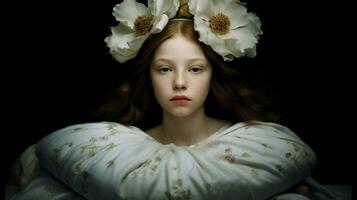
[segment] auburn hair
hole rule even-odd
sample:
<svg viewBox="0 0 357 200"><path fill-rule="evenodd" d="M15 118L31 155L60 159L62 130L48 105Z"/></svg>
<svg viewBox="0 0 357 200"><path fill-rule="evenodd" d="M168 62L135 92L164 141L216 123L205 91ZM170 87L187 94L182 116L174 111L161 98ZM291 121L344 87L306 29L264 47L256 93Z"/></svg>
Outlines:
<svg viewBox="0 0 357 200"><path fill-rule="evenodd" d="M211 87L207 98L205 102L205 112L209 116L234 122L254 120L271 121L279 121L279 115L273 111L272 101L268 99L261 90L250 88L242 78L242 76L238 69L223 61L222 57L216 53L207 45L198 40L198 34L194 29L194 25L192 20L170 20L162 32L150 36L144 43L136 57L126 63L130 75L128 81L120 85L110 98L103 105L99 107L99 114L107 120L114 121L127 125L137 126L143 129L148 129L162 122L162 109L155 99L150 76L150 64L156 49L166 40L178 35L183 37L195 43L201 47L205 55L211 64L212 70Z"/></svg>

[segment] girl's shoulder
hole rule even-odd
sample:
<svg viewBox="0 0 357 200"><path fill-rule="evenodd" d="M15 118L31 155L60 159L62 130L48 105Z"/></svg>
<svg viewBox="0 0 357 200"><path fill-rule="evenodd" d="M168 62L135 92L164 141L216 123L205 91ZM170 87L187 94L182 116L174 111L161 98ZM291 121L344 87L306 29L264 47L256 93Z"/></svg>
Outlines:
<svg viewBox="0 0 357 200"><path fill-rule="evenodd" d="M49 134L43 138L38 142L37 149L44 146L50 146L64 144L72 146L78 143L93 142L108 141L122 139L132 139L134 135L137 138L143 135L143 132L138 128L134 126L130 126L119 123L106 121L100 122L93 122L77 124L68 126L57 130Z"/></svg>
<svg viewBox="0 0 357 200"><path fill-rule="evenodd" d="M69 131L74 132L88 130L105 129L109 130L116 129L127 129L130 127L120 123L107 121L103 121L99 122L91 122L76 124L70 125L63 128L59 129L53 132L62 132L66 131L67 132Z"/></svg>
<svg viewBox="0 0 357 200"><path fill-rule="evenodd" d="M251 133L264 134L272 134L276 135L277 134L295 137L297 137L297 135L290 129L286 126L285 125L273 122L269 122L256 120L253 120L249 121L245 121L234 123L228 128L227 127L227 132Z"/></svg>
<svg viewBox="0 0 357 200"><path fill-rule="evenodd" d="M45 137L52 137L57 136L55 135L62 136L71 135L75 133L82 134L91 134L95 133L102 134L109 133L130 132L141 132L139 131L141 130L134 126L125 125L120 123L107 121L104 121L100 122L90 122L71 125L65 127L60 129L56 130Z"/></svg>

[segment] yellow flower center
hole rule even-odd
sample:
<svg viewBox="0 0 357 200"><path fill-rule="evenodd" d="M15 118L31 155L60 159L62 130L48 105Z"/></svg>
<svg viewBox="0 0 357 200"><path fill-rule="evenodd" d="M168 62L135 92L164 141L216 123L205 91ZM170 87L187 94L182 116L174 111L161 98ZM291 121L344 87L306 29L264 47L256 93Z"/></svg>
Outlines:
<svg viewBox="0 0 357 200"><path fill-rule="evenodd" d="M150 32L151 26L151 18L148 16L138 16L135 21L134 24L134 28L136 35L140 35L138 36L144 35Z"/></svg>
<svg viewBox="0 0 357 200"><path fill-rule="evenodd" d="M230 21L228 17L222 13L218 13L217 15L212 16L210 20L209 21L209 26L213 33L220 35L224 35L224 34L228 33L230 26Z"/></svg>

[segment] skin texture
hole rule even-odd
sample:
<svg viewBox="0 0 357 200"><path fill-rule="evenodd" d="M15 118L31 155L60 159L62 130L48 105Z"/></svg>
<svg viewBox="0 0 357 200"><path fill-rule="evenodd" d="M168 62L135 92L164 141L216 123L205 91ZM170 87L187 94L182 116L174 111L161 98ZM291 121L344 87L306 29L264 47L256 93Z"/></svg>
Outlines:
<svg viewBox="0 0 357 200"><path fill-rule="evenodd" d="M153 58L150 69L150 73L155 97L162 108L163 114L163 124L146 131L162 143L173 143L177 145L184 145L188 146L196 143L208 137L226 123L224 121L212 118L207 116L204 111L204 103L209 92L212 73L212 67L199 46L195 43L179 35L167 40L160 45L156 51ZM177 95L184 95L191 100L180 104L169 100Z"/></svg>
<svg viewBox="0 0 357 200"><path fill-rule="evenodd" d="M156 99L164 110L166 115L171 115L175 117L185 117L191 115L196 112L203 112L203 104L208 94L212 72L211 66L205 57L201 49L193 43L181 37L176 37L166 41L157 49L151 67L151 77ZM184 95L191 99L186 105L179 105L169 100L176 95ZM175 51L175 54L170 53Z"/></svg>

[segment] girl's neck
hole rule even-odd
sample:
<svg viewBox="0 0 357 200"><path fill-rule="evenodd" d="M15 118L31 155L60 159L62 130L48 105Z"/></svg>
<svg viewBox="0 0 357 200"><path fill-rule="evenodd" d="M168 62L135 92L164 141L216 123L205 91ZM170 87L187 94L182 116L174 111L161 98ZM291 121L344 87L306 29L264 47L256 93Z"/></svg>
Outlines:
<svg viewBox="0 0 357 200"><path fill-rule="evenodd" d="M173 143L178 146L189 146L197 143L205 139L220 129L224 125L228 122L222 120L216 119L209 117L203 112L200 113L196 113L192 115L185 117L177 117L170 115L167 113L163 113L163 123L157 127L157 133L161 141L161 143L166 144Z"/></svg>

